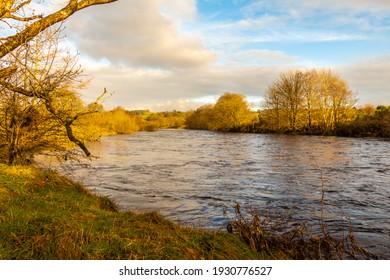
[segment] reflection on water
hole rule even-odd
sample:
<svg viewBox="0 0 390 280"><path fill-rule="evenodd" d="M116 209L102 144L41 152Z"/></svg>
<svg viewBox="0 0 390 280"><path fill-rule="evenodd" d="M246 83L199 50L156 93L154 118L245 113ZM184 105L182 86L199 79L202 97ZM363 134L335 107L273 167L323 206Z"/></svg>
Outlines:
<svg viewBox="0 0 390 280"><path fill-rule="evenodd" d="M321 172L325 179L326 199L325 203L326 219L332 227L340 231L340 227L348 227L351 220L355 234L368 248L390 259L390 212L389 205L390 191L388 186L390 181L390 142L374 139L354 139L329 137L243 134L230 134L199 131L175 130L163 130L157 132L103 137L101 143L92 143L89 149L100 158L93 161L89 168L75 169L74 176L96 192L112 197L125 209L157 210L169 218L183 223L214 227L222 227L226 221L224 210L231 216L235 202L261 210L290 212L298 219L307 219L313 226L318 225L321 209Z"/></svg>

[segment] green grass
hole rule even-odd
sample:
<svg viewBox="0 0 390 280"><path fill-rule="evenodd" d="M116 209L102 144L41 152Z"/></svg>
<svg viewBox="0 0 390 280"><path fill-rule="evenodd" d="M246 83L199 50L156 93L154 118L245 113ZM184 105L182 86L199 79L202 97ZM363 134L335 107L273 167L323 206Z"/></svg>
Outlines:
<svg viewBox="0 0 390 280"><path fill-rule="evenodd" d="M138 214L131 212L118 212L114 203L107 198L98 196L88 191L84 187L69 180L53 172L40 170L33 167L9 166L0 164L0 259L14 260L30 259L89 259L93 260L100 259L108 260L117 259L235 259L257 259L263 257L268 257L253 251L238 237L232 234L213 232L181 226L165 219L156 212Z"/></svg>

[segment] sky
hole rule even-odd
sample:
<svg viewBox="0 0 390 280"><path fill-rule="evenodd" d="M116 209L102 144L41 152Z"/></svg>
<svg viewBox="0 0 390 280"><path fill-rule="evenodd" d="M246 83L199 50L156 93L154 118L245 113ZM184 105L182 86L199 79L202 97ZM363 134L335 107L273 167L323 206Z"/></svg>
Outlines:
<svg viewBox="0 0 390 280"><path fill-rule="evenodd" d="M85 102L91 102L106 88L113 95L103 103L108 109L120 106L130 109L148 109L154 111L195 109L206 103L213 103L225 92L243 93L254 108L259 108L267 87L275 81L279 74L292 69L323 68L331 69L349 84L358 97L358 105L371 104L375 106L382 104L390 106L390 0L384 0L273 0L146 0L120 0L115 3L88 8L75 14L67 21L65 33L70 44L80 53L79 58L87 78L91 80L88 89L82 92Z"/></svg>

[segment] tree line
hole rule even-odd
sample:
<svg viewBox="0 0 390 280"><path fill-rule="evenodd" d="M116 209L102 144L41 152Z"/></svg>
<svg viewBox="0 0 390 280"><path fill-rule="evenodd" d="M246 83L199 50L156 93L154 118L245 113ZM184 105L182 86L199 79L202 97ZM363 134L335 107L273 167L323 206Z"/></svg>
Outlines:
<svg viewBox="0 0 390 280"><path fill-rule="evenodd" d="M199 129L236 132L271 133L307 134L326 135L351 136L358 137L365 136L390 137L390 106L379 106L375 108L371 105L366 105L360 108L356 106L357 99L355 93L349 88L348 83L332 71L328 69L310 69L306 70L291 70L280 74L274 82L268 86L260 110L252 112L244 94L226 93L221 96L215 104L204 105L193 112L186 120L187 129Z"/></svg>
<svg viewBox="0 0 390 280"><path fill-rule="evenodd" d="M280 132L298 131L317 132L325 133L333 131L339 123L350 121L354 119L354 109L356 102L356 96L349 88L347 82L342 79L330 70L320 69L322 70L312 69L308 70L293 70L281 74L273 84L269 86L265 94L265 98L261 115L261 119L268 129Z"/></svg>
<svg viewBox="0 0 390 280"><path fill-rule="evenodd" d="M76 129L81 137L86 141L99 141L100 137L104 135L127 134L143 131L153 132L159 129L178 128L184 128L186 119L189 113L185 112L176 111L156 112L151 112L148 110L127 110L122 107L117 107L111 110L106 111L102 106L99 111L84 117L77 123Z"/></svg>

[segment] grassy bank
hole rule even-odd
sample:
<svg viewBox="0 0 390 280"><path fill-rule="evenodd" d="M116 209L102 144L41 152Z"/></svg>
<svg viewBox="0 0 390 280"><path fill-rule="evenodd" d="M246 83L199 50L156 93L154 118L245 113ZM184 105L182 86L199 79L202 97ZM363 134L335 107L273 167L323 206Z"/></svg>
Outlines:
<svg viewBox="0 0 390 280"><path fill-rule="evenodd" d="M0 259L156 259L255 259L262 256L253 251L237 237L231 234L218 233L192 229L175 224L165 219L157 213L153 212L138 214L130 212L118 212L114 203L106 198L95 195L87 191L84 187L54 173L36 169L32 167L8 166L0 164Z"/></svg>

